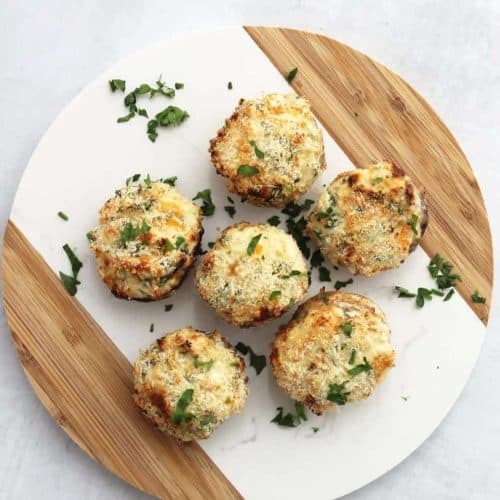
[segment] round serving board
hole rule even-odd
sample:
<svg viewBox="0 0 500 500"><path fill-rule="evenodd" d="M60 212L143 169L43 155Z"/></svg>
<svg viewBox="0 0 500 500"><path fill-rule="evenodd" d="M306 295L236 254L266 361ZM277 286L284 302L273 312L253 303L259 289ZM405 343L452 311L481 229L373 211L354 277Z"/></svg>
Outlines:
<svg viewBox="0 0 500 500"><path fill-rule="evenodd" d="M88 454L129 483L159 498L224 498L331 498L341 496L380 476L415 450L441 422L467 381L484 337L493 282L492 246L486 211L474 174L453 136L428 104L398 76L365 55L324 36L288 29L248 27L194 34L150 48L125 59L90 84L58 117L35 150L19 187L5 235L3 255L4 302L10 328L22 365L38 396L60 425ZM175 296L160 303L139 303L116 300L100 282L84 234L97 223L97 209L134 173L150 174L152 178L178 176L177 189L190 198L204 188L211 188L217 209L214 216L205 218L204 248L226 226L238 220L262 221L279 212L237 203L233 221L224 210L227 192L209 162L208 142L240 99L281 91L294 91L308 97L324 129L327 170L306 197L316 199L323 186L341 171L387 159L404 168L427 192L431 223L421 245L400 268L371 279L356 277L347 290L368 295L384 309L391 324L398 364L369 400L343 407L322 418L313 416L298 428L286 429L271 423L277 405L290 409L292 404L276 386L268 366L258 377L249 367L250 394L245 410L224 424L209 441L182 445L151 427L133 405L131 364L139 349L165 333L187 324L206 330L218 328L234 342L243 341L266 355L275 331L290 315L261 327L242 331L221 323L196 294L191 274ZM154 145L145 137L146 120L141 117L117 125L116 117L126 114L122 94L109 92L108 79L125 78L129 90L142 82L154 82L161 73L171 86L176 80L186 84L171 102L161 96L143 104L153 113L171 103L186 109L191 117L178 128L161 130ZM393 285L433 287L426 268L430 256L438 252L453 263L463 279L451 301L435 300L416 310L413 300L395 298ZM70 297L58 279L58 271L68 272L69 264L61 247L68 242L83 262L77 297ZM487 305L473 304L470 297L476 289L487 298ZM299 72L290 87L282 76L295 66ZM310 296L323 285L314 270ZM348 273L331 269L332 280L346 280ZM66 223L55 215L62 209L70 218ZM163 311L166 303L175 305L169 313Z"/></svg>

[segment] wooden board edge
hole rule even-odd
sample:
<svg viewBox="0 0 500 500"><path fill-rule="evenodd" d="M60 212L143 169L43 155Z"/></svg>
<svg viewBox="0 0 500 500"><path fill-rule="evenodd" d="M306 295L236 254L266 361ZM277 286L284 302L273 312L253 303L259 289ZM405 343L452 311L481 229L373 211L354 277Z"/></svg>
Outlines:
<svg viewBox="0 0 500 500"><path fill-rule="evenodd" d="M344 44L324 35L287 28L259 26L243 26L244 30L284 77L291 68L297 65L297 61L290 58L290 54L297 52L291 39L295 37L313 41L322 40L329 45L335 45L338 50L344 52L346 57L367 61L382 74L410 94L414 103L425 111L425 115L443 134L447 142L453 146L453 160L464 175L467 188L473 191L478 201L471 211L462 210L464 224L471 225L478 221L483 231L481 265L482 273L476 272L476 268L456 250L456 241L451 245L442 245L442 235L430 228L421 242L422 249L431 257L438 253L453 262L460 271L464 280L455 286L460 294L479 319L487 326L491 305L493 286L493 251L491 233L483 197L468 160L454 137L435 111L419 93L397 74L368 56ZM391 160L391 155L377 155L377 150L384 150L383 145L371 151L363 149L360 144L351 144L340 136L334 125L319 111L325 108L318 104L301 80L300 66L298 74L291 84L297 93L306 97L311 101L314 113L332 138L355 165L362 167L380 160ZM477 287L487 301L485 305L472 302L471 295ZM430 205L431 221L437 219L442 223L443 217ZM419 178L412 168L397 162L419 183ZM396 93L393 104L395 109L406 106ZM300 58L303 66L309 62ZM402 114L394 113L395 118ZM456 177L448 177L454 181ZM359 154L355 153L358 147Z"/></svg>
<svg viewBox="0 0 500 500"><path fill-rule="evenodd" d="M126 482L139 489L158 498L243 498L197 443L184 444L158 431L150 425L135 406L132 399L133 382L131 365L79 302L67 293L57 276L10 219L6 226L2 259L4 304L8 324L22 366L35 392L49 413L72 439L91 457Z"/></svg>

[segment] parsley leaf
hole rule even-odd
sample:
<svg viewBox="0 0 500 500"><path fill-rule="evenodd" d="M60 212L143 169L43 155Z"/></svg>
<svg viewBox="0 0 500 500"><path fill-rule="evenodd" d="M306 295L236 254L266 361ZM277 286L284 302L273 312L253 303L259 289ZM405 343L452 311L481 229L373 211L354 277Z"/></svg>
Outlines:
<svg viewBox="0 0 500 500"><path fill-rule="evenodd" d="M251 177L256 175L259 173L259 169L257 167L248 165L240 165L237 170L237 175L241 177Z"/></svg>
<svg viewBox="0 0 500 500"><path fill-rule="evenodd" d="M311 428L314 433L317 433L319 430L319 428L317 427L313 427Z"/></svg>
<svg viewBox="0 0 500 500"><path fill-rule="evenodd" d="M236 210L234 206L230 205L228 206L224 206L224 209L228 214L231 218L233 218L236 212Z"/></svg>
<svg viewBox="0 0 500 500"><path fill-rule="evenodd" d="M286 79L288 83L291 83L297 75L298 69L299 68L295 67L289 71L286 76Z"/></svg>
<svg viewBox="0 0 500 500"><path fill-rule="evenodd" d="M60 278L63 284L70 295L74 296L77 291L77 287L80 283L77 278L78 277L78 273L83 266L82 262L78 258L68 244L63 245L63 249L67 256L70 262L72 271L72 277L64 273L60 272L59 273Z"/></svg>
<svg viewBox="0 0 500 500"><path fill-rule="evenodd" d="M149 331L152 332L154 331L154 323L151 323L150 326Z"/></svg>
<svg viewBox="0 0 500 500"><path fill-rule="evenodd" d="M280 426L289 427L296 427L301 424L302 421L306 421L308 420L303 403L295 401L294 405L295 409L295 414L289 413L283 415L283 407L277 407L278 414L270 422L275 423Z"/></svg>
<svg viewBox="0 0 500 500"><path fill-rule="evenodd" d="M174 411L171 415L171 419L174 424L181 424L184 429L187 422L194 418L193 414L186 411L187 408L192 401L193 397L194 391L193 389L186 389L182 394L177 402L176 407Z"/></svg>
<svg viewBox="0 0 500 500"><path fill-rule="evenodd" d="M416 294L411 292L405 288L399 286L395 286L394 289L395 291L399 292L398 294L398 298L412 298L416 297Z"/></svg>
<svg viewBox="0 0 500 500"><path fill-rule="evenodd" d="M356 350L354 349L352 349L351 354L349 360L349 364L354 364L356 357Z"/></svg>
<svg viewBox="0 0 500 500"><path fill-rule="evenodd" d="M254 148L255 155L260 159L263 159L265 156L264 152L261 151L257 146L255 141L251 139L250 143Z"/></svg>
<svg viewBox="0 0 500 500"><path fill-rule="evenodd" d="M215 361L213 359L209 359L209 360L204 362L200 361L199 360L199 355L195 353L194 358L194 364L195 368L205 368L207 372L208 371L210 370L213 365Z"/></svg>
<svg viewBox="0 0 500 500"><path fill-rule="evenodd" d="M312 267L319 267L324 262L324 258L320 250L318 249L313 252L310 261Z"/></svg>
<svg viewBox="0 0 500 500"><path fill-rule="evenodd" d="M77 290L77 286L80 282L77 280L72 276L66 275L65 273L59 272L59 275L62 282L64 286L70 295L73 296L76 294Z"/></svg>
<svg viewBox="0 0 500 500"><path fill-rule="evenodd" d="M348 374L353 377L363 372L366 372L372 370L372 366L367 361L366 357L363 357L363 363L357 365L353 368L349 370L348 369Z"/></svg>
<svg viewBox="0 0 500 500"><path fill-rule="evenodd" d="M255 370L258 376L265 367L267 363L265 355L258 355L253 351L251 347L241 342L238 342L235 347L235 349L244 355L250 353L250 364Z"/></svg>
<svg viewBox="0 0 500 500"><path fill-rule="evenodd" d="M214 247L215 243L216 242L211 242L213 241L209 242L208 242L207 246L211 249Z"/></svg>
<svg viewBox="0 0 500 500"><path fill-rule="evenodd" d="M287 275L282 275L281 278L284 279L288 279L292 277L299 276L303 276L306 274L302 272L297 270L293 270Z"/></svg>
<svg viewBox="0 0 500 500"><path fill-rule="evenodd" d="M67 221L69 220L68 216L65 213L61 211L60 210L57 214L62 220Z"/></svg>
<svg viewBox="0 0 500 500"><path fill-rule="evenodd" d="M335 290L338 290L347 286L348 285L353 283L353 279L352 278L348 279L350 280L344 281L337 280L334 285Z"/></svg>
<svg viewBox="0 0 500 500"><path fill-rule="evenodd" d="M178 178L177 176L171 176L173 177L166 178L162 180L162 182L169 185L173 187L175 187L176 182Z"/></svg>
<svg viewBox="0 0 500 500"><path fill-rule="evenodd" d="M346 381L341 384L329 384L329 390L327 395L327 399L332 402L338 405L345 405L347 401L347 396L351 393L345 391L345 387Z"/></svg>
<svg viewBox="0 0 500 500"><path fill-rule="evenodd" d="M455 286L457 282L462 280L460 275L453 273L453 266L450 262L445 260L437 253L431 260L428 266L428 269L431 276L436 282L439 289L446 289Z"/></svg>
<svg viewBox="0 0 500 500"><path fill-rule="evenodd" d="M353 325L351 321L349 321L340 325L340 327L342 331L346 336L350 337L353 329Z"/></svg>
<svg viewBox="0 0 500 500"><path fill-rule="evenodd" d="M142 175L137 173L132 176L126 179L126 186L127 186L132 182L137 182L141 176Z"/></svg>
<svg viewBox="0 0 500 500"><path fill-rule="evenodd" d="M482 296L480 296L478 291L476 290L471 296L472 302L474 303L485 304L486 302L486 298Z"/></svg>
<svg viewBox="0 0 500 500"><path fill-rule="evenodd" d="M147 126L147 135L151 142L155 142L155 141L158 136L157 129L158 125L158 121L156 120L149 120Z"/></svg>
<svg viewBox="0 0 500 500"><path fill-rule="evenodd" d="M208 188L197 193L193 200L202 200L203 202L202 207L201 207L203 215L210 216L214 214L216 208L212 200L211 195L211 189Z"/></svg>
<svg viewBox="0 0 500 500"><path fill-rule="evenodd" d="M165 312L168 312L172 310L173 306L173 304L165 304L164 309Z"/></svg>
<svg viewBox="0 0 500 500"><path fill-rule="evenodd" d="M271 225L272 226L278 226L280 223L281 222L279 216L275 215L267 219L267 223Z"/></svg>
<svg viewBox="0 0 500 500"><path fill-rule="evenodd" d="M175 246L171 243L169 239L167 238L165 242L162 247L163 250L166 251L170 251L175 250Z"/></svg>
<svg viewBox="0 0 500 500"><path fill-rule="evenodd" d="M271 293L269 296L269 300L276 300L281 296L282 292L280 290L276 290L272 292Z"/></svg>
<svg viewBox="0 0 500 500"><path fill-rule="evenodd" d="M214 418L214 414L211 412L201 417L200 421L199 421L201 426L205 426L208 425L213 422Z"/></svg>
<svg viewBox="0 0 500 500"><path fill-rule="evenodd" d="M117 79L113 79L109 81L109 85L111 90L113 93L117 90L119 90L124 93L126 85L126 81L125 80Z"/></svg>
<svg viewBox="0 0 500 500"><path fill-rule="evenodd" d="M324 267L321 267L318 269L319 273L319 280L322 281L331 281L330 273L328 269Z"/></svg>
<svg viewBox="0 0 500 500"><path fill-rule="evenodd" d="M169 106L155 115L155 119L156 118L158 125L165 127L171 126L175 126L179 125L187 119L190 115L185 111L178 107L174 106Z"/></svg>
<svg viewBox="0 0 500 500"><path fill-rule="evenodd" d="M183 89L184 87L184 83L178 82L176 82L174 86L176 90Z"/></svg>
<svg viewBox="0 0 500 500"><path fill-rule="evenodd" d="M151 228L144 219L141 226L138 225L134 226L131 222L127 222L123 228L120 234L120 242L122 247L126 247L128 241L132 241L136 239L141 235L147 234Z"/></svg>
<svg viewBox="0 0 500 500"><path fill-rule="evenodd" d="M420 287L417 290L416 304L418 308L422 308L424 306L425 300L432 300L432 290Z"/></svg>
<svg viewBox="0 0 500 500"><path fill-rule="evenodd" d="M175 245L176 249L180 249L185 242L186 241L184 237L180 236L178 236L176 240Z"/></svg>
<svg viewBox="0 0 500 500"><path fill-rule="evenodd" d="M443 300L444 301L449 301L454 294L455 292L454 288L451 288L446 295Z"/></svg>
<svg viewBox="0 0 500 500"><path fill-rule="evenodd" d="M127 114L127 115L120 117L117 119L117 123L120 123L127 122L132 118L135 116L135 111L132 111Z"/></svg>
<svg viewBox="0 0 500 500"><path fill-rule="evenodd" d="M408 224L411 228L415 235L418 235L417 224L419 219L417 215L416 214L412 214L408 222Z"/></svg>
<svg viewBox="0 0 500 500"><path fill-rule="evenodd" d="M262 234L257 234L259 235L254 236L251 240L247 247L247 255L251 256L255 251L257 245L261 238Z"/></svg>
<svg viewBox="0 0 500 500"><path fill-rule="evenodd" d="M67 256L70 262L72 270L73 277L76 279L77 276L79 271L83 266L82 262L80 261L68 244L64 244L66 245L63 245L63 249Z"/></svg>

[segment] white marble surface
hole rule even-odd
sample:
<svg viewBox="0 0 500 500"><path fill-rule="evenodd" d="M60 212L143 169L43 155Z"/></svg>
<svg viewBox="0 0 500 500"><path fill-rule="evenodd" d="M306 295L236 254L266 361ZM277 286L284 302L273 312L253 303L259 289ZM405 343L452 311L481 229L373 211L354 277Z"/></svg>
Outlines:
<svg viewBox="0 0 500 500"><path fill-rule="evenodd" d="M2 0L0 4L0 81L2 85L0 132L0 172L2 176L0 215L3 228L22 171L40 136L62 108L83 86L117 59L140 47L192 29L235 24L277 24L300 27L325 33L368 53L401 74L431 102L454 133L474 166L485 197L495 237L500 235L500 198L495 190L500 184L495 147L500 130L496 120L500 107L496 100L500 85L499 55L500 7L499 2L457 1L440 2L396 1L274 1L270 7L267 1L158 2L150 0L146 3L120 0L86 2L46 0L42 2ZM450 499L495 499L500 489L500 431L498 390L494 383L500 352L500 311L497 300L493 305L489 331L477 366L469 383L457 404L442 425L422 447L393 471L349 497L364 499L392 498L397 499L441 498ZM143 498L138 493L94 463L70 441L51 419L33 394L15 356L2 312L0 346L0 374L5 382L0 389L0 498L16 499L21 498Z"/></svg>

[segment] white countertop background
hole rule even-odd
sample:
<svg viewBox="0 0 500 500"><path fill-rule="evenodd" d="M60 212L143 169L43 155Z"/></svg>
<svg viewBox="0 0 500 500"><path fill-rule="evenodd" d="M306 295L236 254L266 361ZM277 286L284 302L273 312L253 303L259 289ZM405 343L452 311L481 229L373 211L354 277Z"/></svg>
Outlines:
<svg viewBox="0 0 500 500"><path fill-rule="evenodd" d="M142 47L187 31L231 25L283 25L324 33L366 53L400 74L432 104L456 137L473 166L485 197L495 244L500 236L500 123L500 1L467 0L429 1L407 0L251 0L159 1L109 0L0 0L0 225L2 233L19 180L40 137L62 108L90 81L118 59ZM493 301L489 330L478 364L459 401L431 438L397 468L347 498L352 499L420 500L424 498L458 500L490 500L500 495L500 393L497 381L500 369L500 300ZM0 313L0 481L0 499L137 499L146 497L116 478L82 452L55 423L35 396L16 357L2 309ZM75 175L69 164L68 175Z"/></svg>

